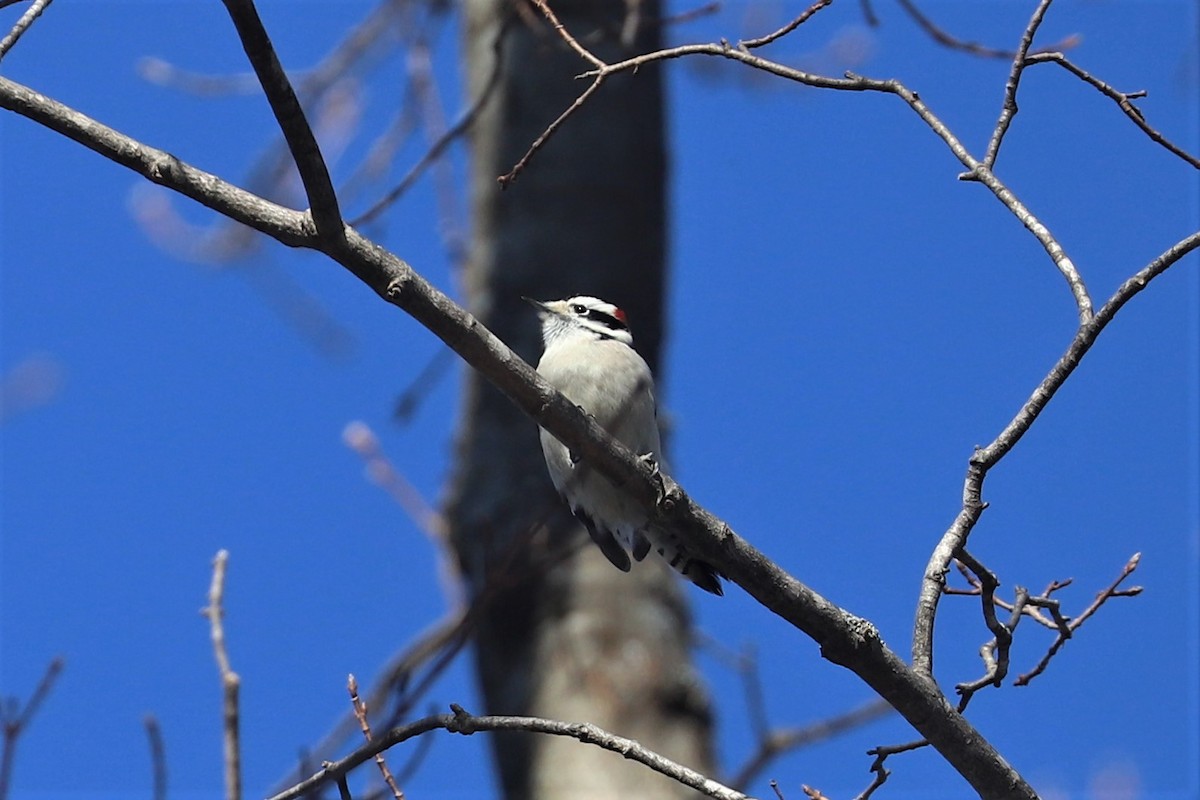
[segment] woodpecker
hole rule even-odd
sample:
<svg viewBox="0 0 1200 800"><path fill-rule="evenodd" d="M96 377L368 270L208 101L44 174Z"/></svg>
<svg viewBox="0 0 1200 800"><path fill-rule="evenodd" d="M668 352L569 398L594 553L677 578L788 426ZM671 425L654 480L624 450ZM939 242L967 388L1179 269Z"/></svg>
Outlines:
<svg viewBox="0 0 1200 800"><path fill-rule="evenodd" d="M525 299L538 309L545 348L536 370L543 378L584 411L593 417L607 432L639 456L657 461L661 456L660 434L657 421L653 376L645 360L636 352L624 312L614 305L588 295L547 302ZM704 590L722 596L719 572L712 565L691 556L676 535L651 523L638 503L581 460L545 429L540 429L541 445L552 482L605 556L620 570L629 572L632 559L641 562L652 548L676 570Z"/></svg>

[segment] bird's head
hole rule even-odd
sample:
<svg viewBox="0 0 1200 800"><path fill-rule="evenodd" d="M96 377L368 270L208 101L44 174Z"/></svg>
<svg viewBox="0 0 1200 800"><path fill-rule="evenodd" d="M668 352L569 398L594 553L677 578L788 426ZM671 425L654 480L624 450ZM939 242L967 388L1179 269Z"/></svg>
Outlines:
<svg viewBox="0 0 1200 800"><path fill-rule="evenodd" d="M524 298L537 308L542 324L543 338L546 346L564 336L587 336L613 339L632 346L632 339L625 313L615 305L591 296L577 296L566 299L546 302Z"/></svg>

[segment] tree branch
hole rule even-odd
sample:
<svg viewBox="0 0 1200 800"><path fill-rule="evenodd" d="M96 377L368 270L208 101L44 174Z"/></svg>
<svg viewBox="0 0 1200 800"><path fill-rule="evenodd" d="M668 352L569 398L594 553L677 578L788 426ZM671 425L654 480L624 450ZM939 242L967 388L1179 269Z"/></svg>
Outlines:
<svg viewBox="0 0 1200 800"><path fill-rule="evenodd" d="M1005 89L1001 111L988 146L983 163L990 171L994 166L1003 139L1018 109L1016 97L1021 77L1026 66L1026 58L1033 39L1050 5L1053 0L1040 0L1040 1L1024 31L1013 59Z"/></svg>
<svg viewBox="0 0 1200 800"><path fill-rule="evenodd" d="M347 687L350 696L354 714L359 723L364 738L368 743L372 741L373 736L367 716L368 710L366 704L359 698L357 681L354 675L349 674ZM389 788L395 800L404 800L404 796L390 770L382 753L375 753L374 758L385 783Z"/></svg>
<svg viewBox="0 0 1200 800"><path fill-rule="evenodd" d="M1101 607L1108 599L1118 596L1134 596L1142 591L1141 587L1135 587L1125 590L1119 589L1121 583L1134 572L1140 563L1141 553L1135 553L1124 566L1117 578L1105 589L1099 592L1091 604L1078 616L1068 623L1058 612L1056 608L1052 609L1060 627L1059 634L1047 652L1039 662L1030 672L1022 674L1015 680L1014 685L1023 686L1027 684L1043 672L1056 654L1072 636L1073 632L1077 629Z"/></svg>
<svg viewBox="0 0 1200 800"><path fill-rule="evenodd" d="M974 41L966 41L950 34L936 24L920 10L912 0L898 0L900 6L935 42L945 47L985 58L1006 59L1012 60L1016 56L1015 51L989 47ZM1074 46L1078 40L1078 36L1070 36L1050 48L1042 48L1056 50Z"/></svg>
<svg viewBox="0 0 1200 800"><path fill-rule="evenodd" d="M225 576L229 552L221 549L216 555L209 593L209 605L202 610L209 620L214 653L222 686L223 711L224 770L226 793L226 800L241 800L241 777L239 723L239 701L240 677L232 670L226 647L223 626L223 603Z"/></svg>
<svg viewBox="0 0 1200 800"><path fill-rule="evenodd" d="M53 0L34 0L14 25L10 32L0 39L0 61L8 53L25 32L50 4Z"/></svg>
<svg viewBox="0 0 1200 800"><path fill-rule="evenodd" d="M816 13L831 4L834 0L818 0L787 23L775 31L758 38L743 40L739 46L748 50L767 45L790 33L803 24Z"/></svg>
<svg viewBox="0 0 1200 800"><path fill-rule="evenodd" d="M143 718L143 724L147 735L151 758L152 767L153 789L152 796L153 800L167 800L168 796L167 766L164 744L160 725L156 717L152 714L146 714Z"/></svg>
<svg viewBox="0 0 1200 800"><path fill-rule="evenodd" d="M583 73L580 77L591 77L597 80L618 72L635 70L648 63L696 55L731 59L780 77L813 87L843 91L887 93L899 97L928 125L968 170L958 177L983 183L1039 242L1067 282L1075 300L1081 322L1091 318L1092 304L1081 275L1061 245L1048 229L991 170L987 164L976 159L950 130L920 98L918 94L897 80L872 79L847 72L843 78L833 78L803 71L762 58L752 53L740 42L736 47L723 40L720 44L695 44L679 46L641 55ZM586 98L581 96L554 124L558 126L567 115L574 113Z"/></svg>
<svg viewBox="0 0 1200 800"><path fill-rule="evenodd" d="M297 167L308 198L311 213L318 235L331 241L340 240L344 228L335 191L325 162L307 119L291 84L280 63L252 0L222 0L236 28L246 54L262 86Z"/></svg>
<svg viewBox="0 0 1200 800"><path fill-rule="evenodd" d="M317 233L309 215L273 203L231 184L212 174L191 166L167 152L145 145L75 110L5 77L0 75L0 106L30 119L141 175L156 184L169 188L225 216L249 226L290 247L312 247Z"/></svg>
<svg viewBox="0 0 1200 800"><path fill-rule="evenodd" d="M768 731L761 741L758 749L744 765L740 767L729 781L730 785L739 790L743 789L766 768L768 764L783 753L812 745L838 735L847 730L856 728L893 713L894 709L887 703L879 699L873 699L843 713L805 725Z"/></svg>
<svg viewBox="0 0 1200 800"><path fill-rule="evenodd" d="M1137 106L1133 105L1132 100L1147 96L1145 91L1121 92L1077 66L1060 52L1045 52L1031 55L1026 58L1025 64L1055 63L1093 87L1114 101L1126 115L1131 120L1152 140L1197 169L1200 169L1200 159L1187 152L1170 141L1147 123L1143 114Z"/></svg>
<svg viewBox="0 0 1200 800"><path fill-rule="evenodd" d="M1091 320L1080 326L1068 347L1013 419L987 447L977 449L970 459L963 490L963 505L955 520L944 534L927 564L917 607L912 653L914 669L932 679L933 659L933 631L937 608L952 559L961 551L986 506L981 500L983 483L987 474L1020 440L1090 349L1099 335L1124 305L1181 258L1200 247L1200 230L1173 245L1123 283Z"/></svg>
<svg viewBox="0 0 1200 800"><path fill-rule="evenodd" d="M505 716L475 716L467 713L461 706L451 705L452 714L430 716L393 729L369 742L339 761L327 763L322 770L309 778L274 796L269 800L291 800L302 797L329 782L342 780L349 771L395 745L437 729L463 735L484 731L521 731L574 738L621 755L718 800L745 800L746 796L654 752L634 741L608 732L594 725L556 721L533 717Z"/></svg>
<svg viewBox="0 0 1200 800"><path fill-rule="evenodd" d="M7 798L14 764L16 744L20 737L29 726L40 707L48 696L65 665L65 660L60 656L51 660L28 701L22 706L17 698L0 698L0 733L2 737L0 744L0 799Z"/></svg>

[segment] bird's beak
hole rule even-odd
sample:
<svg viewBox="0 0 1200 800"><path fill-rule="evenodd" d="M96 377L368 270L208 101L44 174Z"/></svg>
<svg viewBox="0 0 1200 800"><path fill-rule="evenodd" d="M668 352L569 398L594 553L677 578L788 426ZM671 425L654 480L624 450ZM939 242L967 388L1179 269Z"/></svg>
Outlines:
<svg viewBox="0 0 1200 800"><path fill-rule="evenodd" d="M541 312L547 312L550 310L544 302L536 300L525 296L521 298L536 308Z"/></svg>

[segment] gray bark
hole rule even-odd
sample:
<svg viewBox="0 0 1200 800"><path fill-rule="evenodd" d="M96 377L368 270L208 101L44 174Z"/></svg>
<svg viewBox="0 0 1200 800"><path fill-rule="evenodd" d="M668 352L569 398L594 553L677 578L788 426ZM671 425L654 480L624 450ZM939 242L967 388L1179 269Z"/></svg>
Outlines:
<svg viewBox="0 0 1200 800"><path fill-rule="evenodd" d="M469 591L481 601L474 656L488 712L593 722L704 772L711 772L709 703L690 663L690 623L682 589L668 570L648 559L627 575L613 568L576 525L549 484L534 425L473 370L467 373L446 517ZM547 299L590 293L616 303L629 313L637 346L659 376L665 272L665 159L662 76L657 68L611 81L556 135L506 191L495 180L509 170L541 132L587 85L573 77L587 68L531 7L505 22L512 9L507 0L471 0L464 11L467 76L471 97L484 90L499 51L503 69L493 95L473 128L471 180L473 239L463 285L469 310L524 358L534 364L541 350L537 319L521 295ZM679 797L690 791L612 754L553 737L501 733L491 739L506 798ZM618 38L627 18L624 2L555 2L561 22L604 58L624 52ZM648 50L658 45L657 3L640 8L642 23L628 50Z"/></svg>

